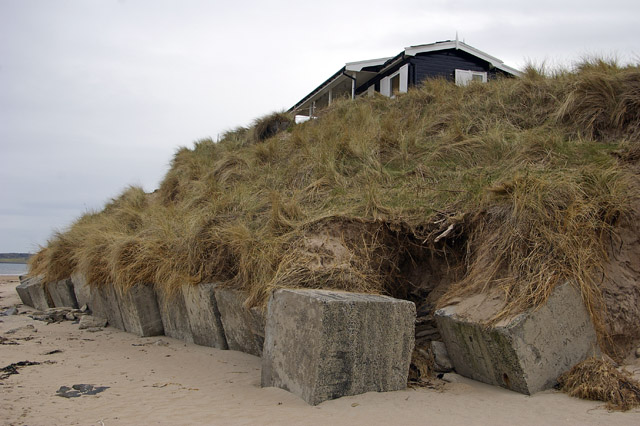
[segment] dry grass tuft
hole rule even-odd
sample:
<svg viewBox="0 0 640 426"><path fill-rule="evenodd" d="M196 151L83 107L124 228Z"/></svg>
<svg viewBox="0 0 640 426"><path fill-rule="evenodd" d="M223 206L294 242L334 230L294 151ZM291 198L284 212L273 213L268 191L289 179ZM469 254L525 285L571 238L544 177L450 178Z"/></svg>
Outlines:
<svg viewBox="0 0 640 426"><path fill-rule="evenodd" d="M273 113L273 114L263 117L255 121L252 130L252 135L254 142L261 142L273 137L291 126L294 122L293 118L289 115L284 113Z"/></svg>
<svg viewBox="0 0 640 426"><path fill-rule="evenodd" d="M571 396L586 399L607 402L607 409L626 411L636 407L640 407L640 383L632 378L629 372L616 369L612 363L599 358L592 357L576 365L568 372L558 378L560 389Z"/></svg>
<svg viewBox="0 0 640 426"><path fill-rule="evenodd" d="M410 386L423 387L427 387L431 385L435 372L434 367L435 363L433 355L430 351L419 349L414 349L411 360L408 378L408 383Z"/></svg>

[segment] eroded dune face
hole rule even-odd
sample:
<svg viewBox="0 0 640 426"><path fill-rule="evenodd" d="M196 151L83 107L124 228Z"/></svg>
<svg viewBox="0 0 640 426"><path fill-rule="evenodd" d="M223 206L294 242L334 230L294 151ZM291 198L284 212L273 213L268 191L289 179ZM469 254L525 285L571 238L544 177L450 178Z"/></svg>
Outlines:
<svg viewBox="0 0 640 426"><path fill-rule="evenodd" d="M622 345L622 349L634 339L640 338L640 288L638 284L640 280L640 205L636 205L632 215L622 223L620 227L611 236L611 243L608 249L609 258L601 277L595 277L601 281L601 287L606 307L605 318L605 325L609 334L618 345Z"/></svg>

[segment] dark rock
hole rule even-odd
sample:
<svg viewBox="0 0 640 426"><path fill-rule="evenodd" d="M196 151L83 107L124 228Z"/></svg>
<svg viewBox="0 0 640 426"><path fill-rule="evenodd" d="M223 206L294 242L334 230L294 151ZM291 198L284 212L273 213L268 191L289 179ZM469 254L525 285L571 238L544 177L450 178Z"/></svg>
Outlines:
<svg viewBox="0 0 640 426"><path fill-rule="evenodd" d="M23 361L19 361L21 362L13 363L0 369L0 371L4 374L0 374L0 380L3 380L14 374L19 374L18 369L25 366L40 365L40 362Z"/></svg>
<svg viewBox="0 0 640 426"><path fill-rule="evenodd" d="M57 396L68 398L72 398L79 397L83 395L95 395L109 388L105 386L94 387L93 385L89 384L75 384L70 388L66 386L61 386L56 393Z"/></svg>
<svg viewBox="0 0 640 426"><path fill-rule="evenodd" d="M58 308L50 308L43 311L38 311L28 315L33 319L50 323L54 323L61 322L66 320L73 321L79 317L85 315L78 310L66 307L60 307Z"/></svg>
<svg viewBox="0 0 640 426"><path fill-rule="evenodd" d="M443 342L437 341L431 341L431 350L434 357L434 371L441 373L445 373L453 371L453 366L450 358L447 351L446 346Z"/></svg>
<svg viewBox="0 0 640 426"><path fill-rule="evenodd" d="M33 325L29 324L24 326L9 330L4 334L15 334L16 332L23 331L30 331L37 332L37 331Z"/></svg>
<svg viewBox="0 0 640 426"><path fill-rule="evenodd" d="M2 336L0 336L0 345L18 345L19 343L11 339L8 339Z"/></svg>
<svg viewBox="0 0 640 426"><path fill-rule="evenodd" d="M16 307L12 307L10 308L9 308L0 313L0 316L6 316L17 315L18 313L18 311Z"/></svg>
<svg viewBox="0 0 640 426"><path fill-rule="evenodd" d="M66 386L61 386L56 392L56 396L58 396L68 398L77 397L81 396L80 392L76 390L72 390L72 389Z"/></svg>
<svg viewBox="0 0 640 426"><path fill-rule="evenodd" d="M97 316L87 315L83 315L80 319L79 325L79 329L85 329L94 328L105 327L107 323L106 319Z"/></svg>

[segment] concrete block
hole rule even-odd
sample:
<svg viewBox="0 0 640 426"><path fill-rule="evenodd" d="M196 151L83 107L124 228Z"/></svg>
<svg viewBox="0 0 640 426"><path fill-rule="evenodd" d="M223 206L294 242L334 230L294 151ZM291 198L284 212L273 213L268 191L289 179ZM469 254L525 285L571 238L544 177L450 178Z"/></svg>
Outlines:
<svg viewBox="0 0 640 426"><path fill-rule="evenodd" d="M194 342L189 319L183 295L181 290L175 294L170 295L161 290L156 291L159 310L165 335L177 339L190 343Z"/></svg>
<svg viewBox="0 0 640 426"><path fill-rule="evenodd" d="M258 356L262 356L264 337L265 317L260 309L248 309L243 304L245 300L246 296L240 291L228 288L215 288L215 297L220 314L220 316L226 338L228 349L239 351Z"/></svg>
<svg viewBox="0 0 640 426"><path fill-rule="evenodd" d="M109 325L124 331L125 327L120 307L120 302L116 293L115 287L112 285L101 285L103 286L93 287L91 291L91 296L90 307L93 315L107 319Z"/></svg>
<svg viewBox="0 0 640 426"><path fill-rule="evenodd" d="M597 351L597 338L592 322L582 300L580 292L569 283L556 287L544 306L501 321L493 326L485 327L484 322L503 307L502 298L495 295L477 295L463 299L458 303L436 311L436 320L450 357L457 373L470 378L526 394L531 394L554 386L558 376Z"/></svg>
<svg viewBox="0 0 640 426"><path fill-rule="evenodd" d="M55 307L68 307L76 309L78 305L72 283L71 279L64 279L54 282L48 283L47 288Z"/></svg>
<svg viewBox="0 0 640 426"><path fill-rule="evenodd" d="M32 307L40 311L44 311L49 308L54 307L50 296L40 277L25 278L21 283L28 293L32 303Z"/></svg>
<svg viewBox="0 0 640 426"><path fill-rule="evenodd" d="M182 292L191 329L193 340L195 344L221 349L228 349L220 314L215 297L215 290L218 285L211 283L202 283L196 286L188 285L182 286Z"/></svg>
<svg viewBox="0 0 640 426"><path fill-rule="evenodd" d="M92 311L91 300L91 293L92 289L88 284L84 275L80 273L73 273L71 276L71 280L73 288L77 303L80 308L85 305Z"/></svg>
<svg viewBox="0 0 640 426"><path fill-rule="evenodd" d="M162 335L164 331L155 291L151 286L141 284L137 284L125 291L117 291L125 331L144 337L149 336Z"/></svg>
<svg viewBox="0 0 640 426"><path fill-rule="evenodd" d="M30 307L34 307L33 302L30 295L28 286L30 282L28 278L24 276L19 276L20 284L15 288L22 302L22 304Z"/></svg>
<svg viewBox="0 0 640 426"><path fill-rule="evenodd" d="M373 391L394 391L406 388L412 351L414 347L416 309L412 302L381 296L321 290L296 290L282 289L274 292L269 302L268 309L261 381L263 387L272 386L287 390L299 396L310 404L315 405L326 400Z"/></svg>

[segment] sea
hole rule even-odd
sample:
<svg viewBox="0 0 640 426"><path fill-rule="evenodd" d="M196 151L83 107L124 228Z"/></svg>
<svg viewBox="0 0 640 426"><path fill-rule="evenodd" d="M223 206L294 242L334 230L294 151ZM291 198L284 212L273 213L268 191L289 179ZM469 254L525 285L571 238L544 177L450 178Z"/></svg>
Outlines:
<svg viewBox="0 0 640 426"><path fill-rule="evenodd" d="M26 274L28 269L27 264L19 263L0 263L0 275L13 275L17 276Z"/></svg>

